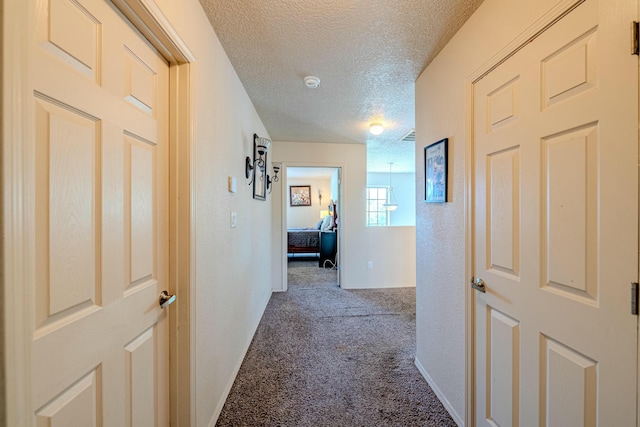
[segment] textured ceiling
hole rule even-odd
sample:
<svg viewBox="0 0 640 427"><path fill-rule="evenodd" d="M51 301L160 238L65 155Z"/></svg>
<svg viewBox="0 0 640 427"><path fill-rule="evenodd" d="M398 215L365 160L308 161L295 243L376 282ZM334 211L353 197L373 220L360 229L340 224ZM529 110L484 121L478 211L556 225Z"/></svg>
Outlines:
<svg viewBox="0 0 640 427"><path fill-rule="evenodd" d="M480 0L200 0L230 60L274 141L360 143L367 143L368 171L388 171L388 162L394 162L394 172L414 171L414 143L398 141L415 127L414 81L421 72L480 4ZM386 131L378 137L367 132L370 122L383 122ZM308 75L318 76L322 81L317 89L308 89L302 79Z"/></svg>

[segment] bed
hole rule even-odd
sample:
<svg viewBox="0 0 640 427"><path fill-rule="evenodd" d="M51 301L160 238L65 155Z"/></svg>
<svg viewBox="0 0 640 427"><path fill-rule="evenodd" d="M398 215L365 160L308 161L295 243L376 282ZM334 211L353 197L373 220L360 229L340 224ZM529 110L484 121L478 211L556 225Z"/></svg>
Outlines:
<svg viewBox="0 0 640 427"><path fill-rule="evenodd" d="M287 228L287 254L316 254L321 255L322 233L331 232L335 232L337 228L337 213L336 204L332 201L331 205L332 209L330 214L318 222L314 227L308 228Z"/></svg>
<svg viewBox="0 0 640 427"><path fill-rule="evenodd" d="M320 230L316 228L311 229L287 229L288 243L288 254L304 253L315 254L320 252Z"/></svg>

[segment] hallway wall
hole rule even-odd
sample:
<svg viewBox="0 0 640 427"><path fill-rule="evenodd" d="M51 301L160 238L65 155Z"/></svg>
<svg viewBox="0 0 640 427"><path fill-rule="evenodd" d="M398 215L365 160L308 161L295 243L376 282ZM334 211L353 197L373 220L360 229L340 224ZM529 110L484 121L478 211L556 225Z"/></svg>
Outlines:
<svg viewBox="0 0 640 427"><path fill-rule="evenodd" d="M195 178L192 184L192 247L193 315L192 352L194 378L193 425L209 426L214 424L271 294L271 262L263 254L268 253L271 239L271 197L267 195L267 201L254 200L244 175L245 157L253 154L253 134L269 136L197 0L154 0L198 61L192 65L190 76L193 120L192 125L192 165L195 169ZM230 176L237 178L237 193L227 192L227 181ZM237 213L237 228L230 229L230 215L232 211Z"/></svg>
<svg viewBox="0 0 640 427"><path fill-rule="evenodd" d="M417 250L417 340L416 363L459 425L464 425L465 409L465 290L470 278L465 276L466 255L465 248L465 167L466 163L465 106L465 80L469 76L556 4L559 0L541 0L534 2L522 0L486 0L416 81L416 191L418 203L416 208ZM443 204L424 204L424 184L421 179L424 175L423 153L424 147L445 137L449 137L450 202Z"/></svg>

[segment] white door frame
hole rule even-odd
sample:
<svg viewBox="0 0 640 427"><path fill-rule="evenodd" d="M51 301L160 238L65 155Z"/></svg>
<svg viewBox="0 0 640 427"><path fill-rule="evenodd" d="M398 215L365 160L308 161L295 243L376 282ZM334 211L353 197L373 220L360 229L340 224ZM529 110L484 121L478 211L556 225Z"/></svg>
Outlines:
<svg viewBox="0 0 640 427"><path fill-rule="evenodd" d="M339 194L338 199L338 205L339 225L337 231L337 243L338 243L336 260L338 264L337 275L338 284L341 288L342 278L342 269L340 265L343 258L341 256L343 244L343 237L345 234L343 231L345 214L344 211L344 189L343 185L345 172L345 165L340 163L326 162L322 163L294 162L281 161L281 192L282 196L281 205L281 234L282 250L281 259L282 257L281 270L282 282L281 289L277 292L286 292L288 288L287 268L288 268L287 217L288 194L286 190L288 188L287 177L287 168L311 168L315 167L328 168L334 168L339 170L338 177L339 177L338 190Z"/></svg>
<svg viewBox="0 0 640 427"><path fill-rule="evenodd" d="M475 230L474 219L475 212L474 201L474 176L475 172L474 163L474 117L473 113L474 97L474 85L487 74L514 55L523 48L531 41L586 0L562 0L485 63L465 80L465 157L465 252L466 256L465 269L465 277L469 281L474 273L474 234ZM474 322L475 292L468 284L465 288L465 393L465 426L473 426L475 417L475 374L474 370L475 362Z"/></svg>
<svg viewBox="0 0 640 427"><path fill-rule="evenodd" d="M28 356L31 352L30 339L33 321L30 311L25 310L26 304L34 293L34 270L29 262L30 256L34 250L34 230L29 228L29 224L33 224L33 201L24 198L25 189L33 186L33 182L25 182L22 178L26 160L30 154L23 151L29 146L20 142L34 140L34 115L31 99L33 89L29 78L29 54L35 32L35 24L32 18L35 5L31 2L19 2L3 0L2 11L2 63L2 109L2 234L2 296L1 307L4 337L2 366L5 387L3 399L4 425L30 425L33 417L31 410L31 380Z"/></svg>
<svg viewBox="0 0 640 427"><path fill-rule="evenodd" d="M32 412L30 358L31 351L32 311L29 305L35 290L33 255L36 246L32 227L34 210L34 182L26 173L34 167L27 163L34 156L29 151L34 137L33 85L29 78L30 57L35 31L35 1L2 0L1 19L2 65L2 105L0 109L2 129L0 150L2 154L2 226L3 238L0 260L2 268L0 310L5 341L0 345L3 354L1 378L6 385L0 394L4 407L0 411L0 425L32 425L35 420ZM170 385L171 425L195 426L194 372L195 366L191 345L194 341L193 301L194 297L193 270L193 211L191 207L191 184L195 173L194 160L193 109L191 89L195 74L194 68L195 57L153 0L111 0L115 5L170 63L170 240L170 290L179 296L170 315Z"/></svg>

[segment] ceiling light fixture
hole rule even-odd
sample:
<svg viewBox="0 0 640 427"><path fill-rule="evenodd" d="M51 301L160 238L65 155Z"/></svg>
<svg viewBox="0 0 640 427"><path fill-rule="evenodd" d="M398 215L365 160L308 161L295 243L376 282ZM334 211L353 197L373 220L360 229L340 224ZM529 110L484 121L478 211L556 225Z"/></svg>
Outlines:
<svg viewBox="0 0 640 427"><path fill-rule="evenodd" d="M395 197L391 183L391 167L393 163L394 162L389 162L389 197L388 202L383 204L383 207L388 211L393 211L397 209L398 205L396 201Z"/></svg>
<svg viewBox="0 0 640 427"><path fill-rule="evenodd" d="M318 88L320 84L320 80L318 77L312 76L307 76L305 77L304 78L304 82L307 88L309 88L313 89Z"/></svg>
<svg viewBox="0 0 640 427"><path fill-rule="evenodd" d="M384 130L383 124L381 123L371 123L370 126L370 133L377 136L378 135L380 135Z"/></svg>

